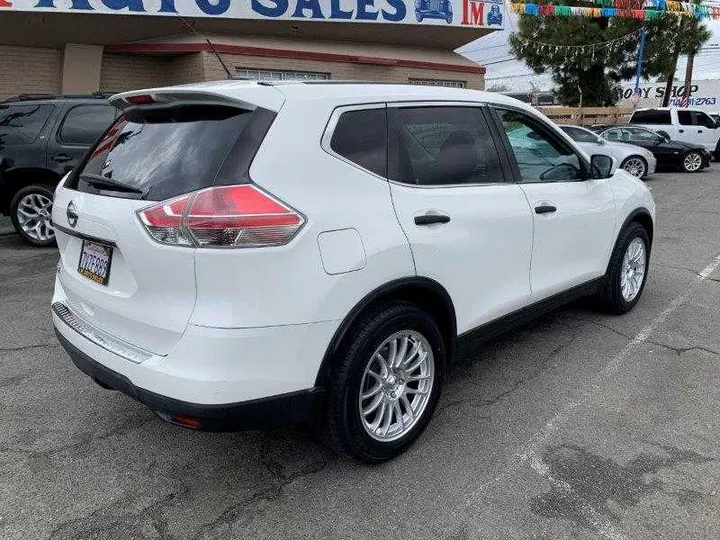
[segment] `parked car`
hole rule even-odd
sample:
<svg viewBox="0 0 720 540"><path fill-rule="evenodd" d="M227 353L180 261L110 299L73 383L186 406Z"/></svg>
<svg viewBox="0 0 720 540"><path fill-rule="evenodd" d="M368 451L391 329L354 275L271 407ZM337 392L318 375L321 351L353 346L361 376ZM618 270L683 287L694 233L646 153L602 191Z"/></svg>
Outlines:
<svg viewBox="0 0 720 540"><path fill-rule="evenodd" d="M605 154L613 157L620 168L639 178L643 178L655 172L657 161L653 154L648 150L636 145L617 142L609 142L586 128L578 126L560 125L559 127L566 133L582 148L590 154Z"/></svg>
<svg viewBox="0 0 720 540"><path fill-rule="evenodd" d="M658 166L673 167L678 168L684 172L697 172L709 166L712 156L707 149L700 145L671 140L667 137L644 127L632 125L624 125L608 126L594 126L592 129L599 133L602 138L611 142L622 142L643 147L649 150L656 157Z"/></svg>
<svg viewBox="0 0 720 540"><path fill-rule="evenodd" d="M555 126L530 107L503 95L469 90L408 85L304 83L280 84L225 81L120 94L110 101L124 112L76 168L57 186L53 214L60 254L51 311L58 338L78 368L105 387L123 391L171 423L200 430L227 430L322 421L333 448L369 463L389 459L406 449L426 427L438 402L447 367L459 341L484 339L579 296L591 295L611 313L626 313L636 305L646 282L656 209L648 187L621 169L611 176L612 158L602 155L589 156ZM525 141L506 136L527 127Z"/></svg>
<svg viewBox="0 0 720 540"><path fill-rule="evenodd" d="M424 18L445 20L450 25L453 19L452 0L415 0L415 13L417 22L422 22Z"/></svg>
<svg viewBox="0 0 720 540"><path fill-rule="evenodd" d="M645 108L636 110L632 113L629 123L640 125L667 135L669 139L703 147L713 154L716 159L720 160L720 132L716 121L704 111L684 108Z"/></svg>
<svg viewBox="0 0 720 540"><path fill-rule="evenodd" d="M0 102L0 213L11 217L14 228L24 241L34 246L46 246L54 244L55 236L50 217L54 190L59 180L79 162L84 154L114 119L117 111L107 101L107 96L98 94L90 96L25 95Z"/></svg>

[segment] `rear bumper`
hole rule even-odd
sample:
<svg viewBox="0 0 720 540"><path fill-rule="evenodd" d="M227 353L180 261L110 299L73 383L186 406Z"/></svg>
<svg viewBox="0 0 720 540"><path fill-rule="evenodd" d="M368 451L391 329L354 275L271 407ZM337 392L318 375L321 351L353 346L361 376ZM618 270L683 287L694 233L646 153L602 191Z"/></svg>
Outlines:
<svg viewBox="0 0 720 540"><path fill-rule="evenodd" d="M187 421L177 421L178 417L197 421L196 428L205 431L233 431L293 425L312 425L321 416L324 393L322 389L315 388L236 403L216 404L198 404L171 398L134 385L128 377L109 368L94 360L64 337L56 327L56 334L60 343L66 350L74 364L84 373L103 386L119 391L147 406L165 420L189 428Z"/></svg>
<svg viewBox="0 0 720 540"><path fill-rule="evenodd" d="M657 168L657 159L652 155L648 156L647 155L648 164L648 168L647 175L651 175L655 173Z"/></svg>

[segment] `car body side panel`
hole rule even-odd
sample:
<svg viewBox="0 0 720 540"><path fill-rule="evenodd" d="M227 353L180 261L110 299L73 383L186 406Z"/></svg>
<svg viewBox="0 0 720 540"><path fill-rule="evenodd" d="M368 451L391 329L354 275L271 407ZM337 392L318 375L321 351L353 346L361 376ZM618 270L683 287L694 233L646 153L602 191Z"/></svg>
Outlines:
<svg viewBox="0 0 720 540"><path fill-rule="evenodd" d="M639 179L620 169L610 180L610 184L613 190L616 203L617 215L614 237L617 238L621 228L628 217L634 212L639 210L648 212L655 224L655 203L649 188ZM608 262L611 254L611 250L607 255Z"/></svg>
<svg viewBox="0 0 720 540"><path fill-rule="evenodd" d="M410 248L395 215L387 181L329 154L320 148L322 136L334 106L319 99L309 105L302 101L286 103L273 124L250 169L250 176L255 183L304 215L307 221L297 236L284 246L262 249L196 250L197 302L190 324L230 328L299 324L341 319L368 293L391 280L416 275ZM323 232L356 229L365 255L364 265L357 264L358 269L331 276L323 265L318 238ZM303 136L299 138L297 126L303 126Z"/></svg>

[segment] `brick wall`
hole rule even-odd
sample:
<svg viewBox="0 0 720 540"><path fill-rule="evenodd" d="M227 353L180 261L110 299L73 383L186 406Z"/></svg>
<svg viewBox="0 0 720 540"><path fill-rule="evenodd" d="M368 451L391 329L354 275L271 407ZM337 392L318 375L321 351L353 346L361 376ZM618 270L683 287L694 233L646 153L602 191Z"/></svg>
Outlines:
<svg viewBox="0 0 720 540"><path fill-rule="evenodd" d="M104 53L100 82L101 91L117 92L163 86L168 84L168 76L171 57L161 57L114 54Z"/></svg>
<svg viewBox="0 0 720 540"><path fill-rule="evenodd" d="M357 80L380 81L403 83L411 79L432 79L458 81L465 81L468 88L479 89L484 89L484 75L472 73L463 73L452 71L434 70L378 65L286 59L282 58L258 57L246 55L232 55L224 54L223 59L230 69L269 69L329 73L332 80ZM204 57L206 80L226 79L226 75L217 58L211 53L205 52Z"/></svg>
<svg viewBox="0 0 720 540"><path fill-rule="evenodd" d="M25 93L56 93L60 90L61 50L55 49L6 46L0 45L0 100L10 96Z"/></svg>
<svg viewBox="0 0 720 540"><path fill-rule="evenodd" d="M170 58L167 69L168 78L167 83L171 85L184 84L196 82L206 81L204 60L201 53L193 53Z"/></svg>

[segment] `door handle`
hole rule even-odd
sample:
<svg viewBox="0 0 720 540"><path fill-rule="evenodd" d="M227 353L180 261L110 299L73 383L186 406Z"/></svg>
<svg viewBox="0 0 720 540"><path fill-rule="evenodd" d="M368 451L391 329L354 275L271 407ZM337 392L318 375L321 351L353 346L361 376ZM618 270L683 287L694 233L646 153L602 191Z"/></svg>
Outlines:
<svg viewBox="0 0 720 540"><path fill-rule="evenodd" d="M703 131L702 130L698 130L698 133L703 133Z"/></svg>
<svg viewBox="0 0 720 540"><path fill-rule="evenodd" d="M414 221L415 224L420 226L424 225L437 224L442 224L450 222L450 217L446 215L438 214L424 214L426 215L415 216Z"/></svg>
<svg viewBox="0 0 720 540"><path fill-rule="evenodd" d="M58 162L58 163L62 163L70 161L73 159L70 155L66 154L56 154L51 157L52 160Z"/></svg>
<svg viewBox="0 0 720 540"><path fill-rule="evenodd" d="M557 207L550 205L540 205L535 207L535 213L538 214L553 213L557 211Z"/></svg>
<svg viewBox="0 0 720 540"><path fill-rule="evenodd" d="M678 129L679 133L684 133L684 129L679 129L679 131Z"/></svg>

